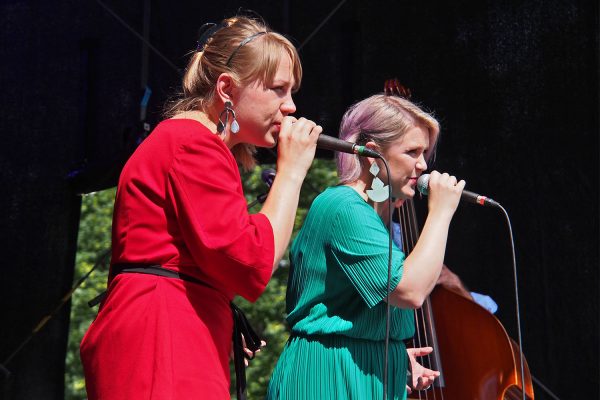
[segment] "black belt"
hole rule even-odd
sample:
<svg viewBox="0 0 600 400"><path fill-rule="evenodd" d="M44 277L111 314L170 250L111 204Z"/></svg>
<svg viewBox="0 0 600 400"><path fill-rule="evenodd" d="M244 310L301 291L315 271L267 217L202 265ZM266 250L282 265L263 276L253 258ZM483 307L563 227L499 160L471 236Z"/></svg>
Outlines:
<svg viewBox="0 0 600 400"><path fill-rule="evenodd" d="M233 318L233 346L234 362L236 378L236 392L238 400L246 400L246 382L244 358L250 360L254 358L256 351L260 349L261 340L252 328L243 311L232 302L230 302ZM121 273L136 273L147 274L178 279L212 288L211 286L194 277L165 268L160 265L130 264L114 264L111 273L114 276ZM105 291L88 303L91 307L101 302L107 296ZM245 341L245 347L253 353L250 357L244 350L243 341Z"/></svg>

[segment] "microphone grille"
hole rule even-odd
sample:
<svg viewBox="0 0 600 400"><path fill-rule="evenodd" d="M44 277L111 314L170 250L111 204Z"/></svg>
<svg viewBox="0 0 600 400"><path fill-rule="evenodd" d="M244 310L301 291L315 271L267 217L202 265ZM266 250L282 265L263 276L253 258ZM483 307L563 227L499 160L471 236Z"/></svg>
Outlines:
<svg viewBox="0 0 600 400"><path fill-rule="evenodd" d="M416 186L417 186L417 190L422 194L424 195L428 195L428 187L430 176L429 174L423 174L418 178Z"/></svg>
<svg viewBox="0 0 600 400"><path fill-rule="evenodd" d="M263 170L261 174L261 178L266 185L270 188L274 180L276 173L277 172L273 169L268 168L270 169Z"/></svg>

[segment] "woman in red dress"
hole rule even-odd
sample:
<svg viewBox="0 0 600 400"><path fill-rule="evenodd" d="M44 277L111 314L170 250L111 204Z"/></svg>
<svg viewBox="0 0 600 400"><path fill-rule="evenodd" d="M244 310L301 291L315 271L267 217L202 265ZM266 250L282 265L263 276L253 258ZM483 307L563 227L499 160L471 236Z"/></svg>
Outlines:
<svg viewBox="0 0 600 400"><path fill-rule="evenodd" d="M236 294L253 302L260 296L287 247L292 230L302 182L312 161L321 127L306 119L290 117L295 110L292 94L300 85L302 70L296 49L286 38L270 30L261 22L244 17L233 17L206 29L189 63L183 81L183 95L169 107L168 116L137 149L124 167L119 180L113 219L113 252L107 295L81 344L81 353L89 399L229 399L229 364L233 324L230 302ZM248 215L238 166L252 167L255 147L273 147L278 142L277 175L259 214Z"/></svg>

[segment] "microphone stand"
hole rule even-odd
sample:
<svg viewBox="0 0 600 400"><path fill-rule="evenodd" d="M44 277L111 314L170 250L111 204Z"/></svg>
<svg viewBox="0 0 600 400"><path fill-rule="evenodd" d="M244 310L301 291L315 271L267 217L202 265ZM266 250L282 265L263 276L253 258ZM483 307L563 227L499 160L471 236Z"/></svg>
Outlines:
<svg viewBox="0 0 600 400"><path fill-rule="evenodd" d="M258 204L263 204L267 197L270 191L276 172L274 169L263 169L261 175L261 179L267 186L267 191L257 196L257 198L247 206L247 210L249 210Z"/></svg>
<svg viewBox="0 0 600 400"><path fill-rule="evenodd" d="M267 192L261 194L257 196L257 198L249 204L248 203L247 209L249 210L256 205L260 203L261 204L263 204L266 199L267 196L269 192L267 189Z"/></svg>

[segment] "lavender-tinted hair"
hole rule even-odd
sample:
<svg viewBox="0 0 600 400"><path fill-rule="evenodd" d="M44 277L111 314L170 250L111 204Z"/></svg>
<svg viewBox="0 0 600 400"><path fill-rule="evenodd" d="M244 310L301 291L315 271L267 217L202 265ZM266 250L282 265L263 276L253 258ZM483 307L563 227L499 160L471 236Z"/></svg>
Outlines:
<svg viewBox="0 0 600 400"><path fill-rule="evenodd" d="M430 147L428 151L427 159L433 154L440 128L437 120L430 114L426 112L410 101L401 97L378 94L365 99L351 106L344 115L340 127L340 139L363 145L368 142L373 142L383 151L391 144L402 137L409 129L419 126L429 131L429 139ZM345 153L336 153L336 158L339 180L341 184L354 182L359 178L362 172L362 165L359 156Z"/></svg>

